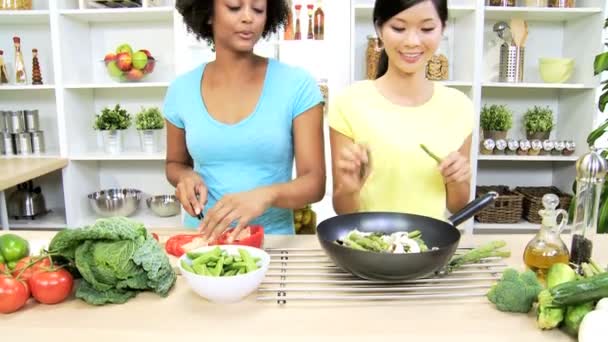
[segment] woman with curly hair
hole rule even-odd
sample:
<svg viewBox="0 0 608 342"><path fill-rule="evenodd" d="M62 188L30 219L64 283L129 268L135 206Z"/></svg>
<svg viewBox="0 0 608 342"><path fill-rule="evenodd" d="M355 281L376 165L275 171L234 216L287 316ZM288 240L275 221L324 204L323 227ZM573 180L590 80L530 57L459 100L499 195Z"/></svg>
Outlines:
<svg viewBox="0 0 608 342"><path fill-rule="evenodd" d="M165 98L164 113L167 123L166 175L170 183L176 187L176 195L188 214L184 223L187 227L198 228L204 238L213 239L233 226L232 238L249 224L261 224L268 234L294 234L293 209L321 200L325 191L325 177L322 116L322 96L314 78L303 69L258 56L253 53L254 46L260 38L276 32L287 21L288 7L285 0L177 0L176 6L190 32L214 46L216 58L180 76L171 83ZM292 180L292 167L295 156L297 177Z"/></svg>

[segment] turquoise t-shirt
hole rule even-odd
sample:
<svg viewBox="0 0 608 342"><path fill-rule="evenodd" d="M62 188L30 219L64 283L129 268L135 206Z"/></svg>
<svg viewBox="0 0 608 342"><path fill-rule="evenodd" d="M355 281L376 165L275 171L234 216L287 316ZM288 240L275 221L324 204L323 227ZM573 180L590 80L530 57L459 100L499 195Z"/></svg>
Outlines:
<svg viewBox="0 0 608 342"><path fill-rule="evenodd" d="M205 214L219 200L226 194L248 191L263 186L292 181L292 170L294 157L293 134L293 120L299 115L323 101L320 90L314 78L304 69L282 63L273 59L269 59L268 65L261 95L253 112L243 120L235 124L224 124L214 119L207 111L201 95L201 80L206 63L176 78L169 87L164 102L164 115L167 120L177 127L185 130L187 148L193 160L194 170L200 174L208 189L208 202L204 209ZM272 207L261 216L250 223L264 226L266 234L294 234L293 210ZM191 228L199 227L199 220L186 214L184 225ZM234 93L234 100L238 101L239 95Z"/></svg>

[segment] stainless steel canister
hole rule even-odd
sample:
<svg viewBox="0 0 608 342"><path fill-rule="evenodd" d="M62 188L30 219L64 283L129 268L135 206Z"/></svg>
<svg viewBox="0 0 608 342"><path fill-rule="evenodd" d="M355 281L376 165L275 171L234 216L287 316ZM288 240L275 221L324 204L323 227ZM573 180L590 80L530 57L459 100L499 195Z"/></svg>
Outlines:
<svg viewBox="0 0 608 342"><path fill-rule="evenodd" d="M38 110L26 110L24 111L25 121L25 130L29 132L39 131L40 130L39 121L39 115Z"/></svg>
<svg viewBox="0 0 608 342"><path fill-rule="evenodd" d="M22 132L16 135L16 137L17 153L21 155L28 155L32 153L32 150L31 137L29 132Z"/></svg>
<svg viewBox="0 0 608 342"><path fill-rule="evenodd" d="M10 113L10 123L9 132L14 134L18 134L19 133L24 132L25 128L24 113L24 111L13 111L8 113Z"/></svg>
<svg viewBox="0 0 608 342"><path fill-rule="evenodd" d="M15 154L15 148L13 139L13 135L7 132L2 132L0 135L3 141L4 149L4 154L9 156Z"/></svg>
<svg viewBox="0 0 608 342"><path fill-rule="evenodd" d="M44 136L43 131L37 130L39 131L30 132L31 136L32 144L32 152L36 154L44 153L45 151Z"/></svg>

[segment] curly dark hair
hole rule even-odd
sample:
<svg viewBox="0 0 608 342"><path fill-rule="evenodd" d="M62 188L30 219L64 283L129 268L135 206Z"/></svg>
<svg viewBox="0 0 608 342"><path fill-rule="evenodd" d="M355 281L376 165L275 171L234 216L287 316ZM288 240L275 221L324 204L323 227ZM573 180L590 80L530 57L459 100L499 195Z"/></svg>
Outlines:
<svg viewBox="0 0 608 342"><path fill-rule="evenodd" d="M210 20L213 16L214 4L214 0L176 0L176 9L181 14L189 32L193 33L199 40L207 41L210 45L214 45L213 32L211 24L209 24ZM276 33L279 28L284 26L287 21L289 13L289 6L286 0L267 0L267 18L262 36L266 38L269 34Z"/></svg>

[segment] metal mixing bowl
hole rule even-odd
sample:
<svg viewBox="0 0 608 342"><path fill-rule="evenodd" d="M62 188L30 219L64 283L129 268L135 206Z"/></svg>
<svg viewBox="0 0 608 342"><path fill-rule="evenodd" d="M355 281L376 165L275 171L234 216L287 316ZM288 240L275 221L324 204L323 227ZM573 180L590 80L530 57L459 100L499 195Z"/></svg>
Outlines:
<svg viewBox="0 0 608 342"><path fill-rule="evenodd" d="M148 208L152 210L155 214L161 217L166 217L178 215L180 212L180 203L174 195L159 195L157 196L149 197L146 201Z"/></svg>
<svg viewBox="0 0 608 342"><path fill-rule="evenodd" d="M134 189L106 189L88 195L90 205L96 213L98 215L103 217L120 216L128 217L135 213L139 206L141 198L141 191Z"/></svg>

